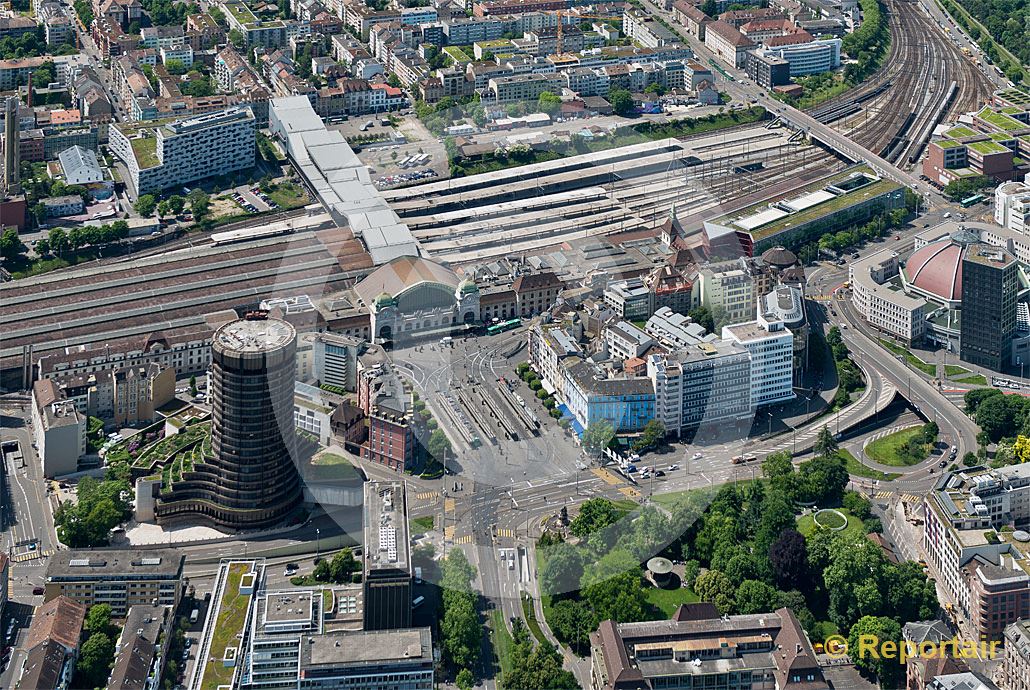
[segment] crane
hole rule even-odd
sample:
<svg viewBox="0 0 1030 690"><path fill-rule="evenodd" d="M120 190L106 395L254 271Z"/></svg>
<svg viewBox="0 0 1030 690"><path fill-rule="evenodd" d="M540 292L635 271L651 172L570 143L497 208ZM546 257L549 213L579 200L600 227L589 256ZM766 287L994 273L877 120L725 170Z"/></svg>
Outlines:
<svg viewBox="0 0 1030 690"><path fill-rule="evenodd" d="M563 17L571 17L577 19L593 19L612 20L623 21L623 15L601 15L571 14L566 10L555 10L554 12L557 16L557 33L556 54L563 54Z"/></svg>

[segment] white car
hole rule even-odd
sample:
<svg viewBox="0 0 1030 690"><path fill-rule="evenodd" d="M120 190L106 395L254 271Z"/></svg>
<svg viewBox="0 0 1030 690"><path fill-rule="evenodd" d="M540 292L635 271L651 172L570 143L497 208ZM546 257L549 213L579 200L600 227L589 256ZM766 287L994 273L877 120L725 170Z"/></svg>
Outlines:
<svg viewBox="0 0 1030 690"><path fill-rule="evenodd" d="M703 454L700 452L695 452L692 457L692 459L696 460L702 458Z"/></svg>
<svg viewBox="0 0 1030 690"><path fill-rule="evenodd" d="M667 471L674 471L679 469L679 465L677 464L673 464L668 466Z"/></svg>

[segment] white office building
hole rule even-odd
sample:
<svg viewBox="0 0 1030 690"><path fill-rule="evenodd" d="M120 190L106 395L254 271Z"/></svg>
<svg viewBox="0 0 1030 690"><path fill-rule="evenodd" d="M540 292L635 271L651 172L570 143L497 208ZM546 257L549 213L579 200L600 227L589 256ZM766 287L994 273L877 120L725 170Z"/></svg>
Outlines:
<svg viewBox="0 0 1030 690"><path fill-rule="evenodd" d="M326 332L315 334L313 338L313 376L321 384L327 384L351 392L356 391L357 358L363 346L363 340L348 336Z"/></svg>
<svg viewBox="0 0 1030 690"><path fill-rule="evenodd" d="M74 401L67 399L53 380L38 380L33 385L31 410L34 440L44 476L50 478L71 474L77 471L79 458L86 453L86 417L76 409Z"/></svg>
<svg viewBox="0 0 1030 690"><path fill-rule="evenodd" d="M841 39L837 38L819 39L808 42L766 48L760 52L764 55L770 55L782 58L789 63L791 77L820 73L834 69L840 66Z"/></svg>
<svg viewBox="0 0 1030 690"><path fill-rule="evenodd" d="M722 339L737 343L751 354L751 402L754 407L775 404L793 399L793 335L781 321L769 320L761 313L756 321L723 327Z"/></svg>
<svg viewBox="0 0 1030 690"><path fill-rule="evenodd" d="M109 130L109 147L127 166L131 179L130 183L137 195L156 192L210 177L252 168L255 163L256 141L256 120L250 108L240 107L180 120L169 121L161 124L115 124Z"/></svg>
<svg viewBox="0 0 1030 690"><path fill-rule="evenodd" d="M611 358L619 360L625 360L640 356L654 344L654 340L645 332L631 323L623 321L607 326L604 331L604 340Z"/></svg>
<svg viewBox="0 0 1030 690"><path fill-rule="evenodd" d="M925 311L928 303L924 298L907 294L900 286L900 266L898 253L888 250L882 250L853 263L849 266L849 277L852 289L852 302L858 312L873 326L910 344L922 339L926 331Z"/></svg>
<svg viewBox="0 0 1030 690"><path fill-rule="evenodd" d="M1021 233L1027 233L1030 228L1030 185L1022 182L1006 182L998 186L995 191L995 207L994 216L995 222L1002 226Z"/></svg>

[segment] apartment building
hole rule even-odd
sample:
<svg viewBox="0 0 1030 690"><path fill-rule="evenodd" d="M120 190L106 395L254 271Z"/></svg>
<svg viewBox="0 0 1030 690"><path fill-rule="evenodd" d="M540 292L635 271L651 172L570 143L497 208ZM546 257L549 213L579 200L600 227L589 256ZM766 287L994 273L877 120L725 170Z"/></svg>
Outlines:
<svg viewBox="0 0 1030 690"><path fill-rule="evenodd" d="M412 412L413 406L411 393L389 363L378 361L371 367L360 365L357 380L358 404L368 418L368 438L361 446L361 456L369 461L384 465L396 471L410 470L419 459L417 455L418 443L412 428Z"/></svg>
<svg viewBox="0 0 1030 690"><path fill-rule="evenodd" d="M60 597L35 608L24 646L27 652L15 687L39 690L70 690L79 651L81 632L88 608L65 597Z"/></svg>
<svg viewBox="0 0 1030 690"><path fill-rule="evenodd" d="M116 642L114 662L106 686L107 690L149 690L159 687L174 631L175 615L172 607L156 605L135 605L128 610L122 630Z"/></svg>
<svg viewBox="0 0 1030 690"><path fill-rule="evenodd" d="M221 4L221 8L225 16L229 29L238 31L244 36L248 51L258 47L273 49L286 44L289 37L287 23L280 20L262 21L251 10L243 0L224 0Z"/></svg>
<svg viewBox="0 0 1030 690"><path fill-rule="evenodd" d="M178 550L106 549L82 550L59 550L48 562L44 579L44 600L48 602L64 596L87 607L102 603L110 604L114 617L124 618L131 607L140 605L177 606L183 591L183 568L186 557Z"/></svg>
<svg viewBox="0 0 1030 690"><path fill-rule="evenodd" d="M42 57L31 57L27 58L0 60L0 91L12 91L23 85L27 84L31 74L42 66L46 59Z"/></svg>
<svg viewBox="0 0 1030 690"><path fill-rule="evenodd" d="M49 378L60 390L62 396L72 401L79 413L100 418L119 427L154 421L157 416L157 410L174 399L175 391L175 370L152 362L145 365L117 367L80 375L56 375Z"/></svg>
<svg viewBox="0 0 1030 690"><path fill-rule="evenodd" d="M487 19L469 18L462 16L455 16L442 21L444 35L448 45L470 45L476 42L500 39L506 31L506 22L499 19Z"/></svg>
<svg viewBox="0 0 1030 690"><path fill-rule="evenodd" d="M627 360L633 358L638 358L645 354L650 347L655 344L654 339L641 329L632 324L625 321L621 321L607 325L603 332L604 342L607 347L609 357L618 360Z"/></svg>
<svg viewBox="0 0 1030 690"><path fill-rule="evenodd" d="M628 8L623 11L623 33L641 45L648 48L654 48L679 42L678 37L655 20L650 15L635 9Z"/></svg>
<svg viewBox="0 0 1030 690"><path fill-rule="evenodd" d="M52 380L40 380L33 383L31 410L34 440L44 476L50 478L75 473L78 468L78 460L86 451L86 439L87 419L76 408L74 402L66 398L63 391Z"/></svg>
<svg viewBox="0 0 1030 690"><path fill-rule="evenodd" d="M688 34L703 42L705 39L705 31L707 26L712 22L712 18L702 12L699 6L685 0L675 0L672 5L674 18L686 27Z"/></svg>
<svg viewBox="0 0 1030 690"><path fill-rule="evenodd" d="M1030 690L1030 618L1023 618L1007 625L1004 631L1004 637L1005 653L1000 672L999 685L1003 690Z"/></svg>
<svg viewBox="0 0 1030 690"><path fill-rule="evenodd" d="M548 310L555 304L559 294L564 287L564 282L552 271L541 271L536 273L519 275L515 280L512 287L516 297L516 304L519 315L524 318L533 316Z"/></svg>
<svg viewBox="0 0 1030 690"><path fill-rule="evenodd" d="M112 151L125 162L130 174L132 187L137 195L155 192L209 177L252 168L255 161L256 145L255 141L256 119L250 108L236 107L221 111L185 119L147 125L127 125L119 123L109 129L109 145Z"/></svg>
<svg viewBox="0 0 1030 690"><path fill-rule="evenodd" d="M184 32L182 26L176 25L168 26L154 26L142 28L140 32L141 38L140 43L140 47L145 48L152 48L156 49L177 47L185 45L186 41Z"/></svg>
<svg viewBox="0 0 1030 690"><path fill-rule="evenodd" d="M561 80L554 75L532 73L490 78L487 85L490 99L496 103L512 103L522 101L536 101L541 93L561 91Z"/></svg>
<svg viewBox="0 0 1030 690"><path fill-rule="evenodd" d="M1025 136L1030 130L1030 110L1025 106L985 107L972 114L971 122L956 123L930 142L922 169L923 174L938 184L944 185L970 175L984 175L1001 182L1023 179L1029 170L1024 160L1030 155L1030 140Z"/></svg>
<svg viewBox="0 0 1030 690"><path fill-rule="evenodd" d="M970 623L977 634L992 640L1000 640L1006 627L1017 620L1030 617L1030 534L1020 529L1030 523L1030 468L1024 464L996 469L971 468L949 473L941 477L924 500L925 524L922 546L927 560L938 576L938 582L945 587L958 606L958 613ZM1014 531L1002 530L1004 526L1015 527Z"/></svg>
<svg viewBox="0 0 1030 690"><path fill-rule="evenodd" d="M767 314L759 313L757 320L723 327L722 338L739 345L751 354L751 405L756 407L775 404L793 399L793 334L782 321L774 320Z"/></svg>

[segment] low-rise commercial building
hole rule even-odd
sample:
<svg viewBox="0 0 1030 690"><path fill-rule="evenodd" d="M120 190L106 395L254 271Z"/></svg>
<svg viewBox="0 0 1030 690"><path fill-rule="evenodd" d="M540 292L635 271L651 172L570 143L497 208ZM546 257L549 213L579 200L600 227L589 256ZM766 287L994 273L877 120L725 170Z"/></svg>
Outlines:
<svg viewBox="0 0 1030 690"><path fill-rule="evenodd" d="M604 302L613 309L620 318L627 321L636 321L648 319L653 312L653 297L651 292L640 278L633 278L628 280L613 282L604 290Z"/></svg>
<svg viewBox="0 0 1030 690"><path fill-rule="evenodd" d="M827 690L831 687L824 676L810 642L790 608L782 608L772 612L720 617L713 604L682 605L670 621L618 623L606 619L591 636L591 689L596 690L619 690L626 688L645 690L672 687L733 687L745 690L772 688L779 690Z"/></svg>
<svg viewBox="0 0 1030 690"><path fill-rule="evenodd" d="M80 550L59 550L49 561L44 579L44 600L49 602L60 597L67 597L87 607L102 603L110 605L114 617L125 617L131 607L139 605L177 606L183 591L183 568L186 556L176 550L118 550L114 549Z"/></svg>

